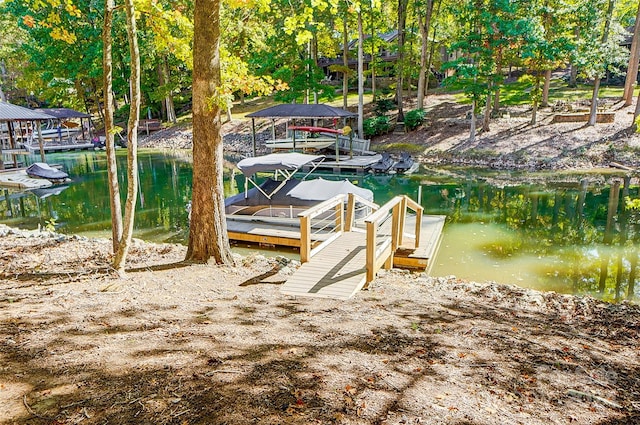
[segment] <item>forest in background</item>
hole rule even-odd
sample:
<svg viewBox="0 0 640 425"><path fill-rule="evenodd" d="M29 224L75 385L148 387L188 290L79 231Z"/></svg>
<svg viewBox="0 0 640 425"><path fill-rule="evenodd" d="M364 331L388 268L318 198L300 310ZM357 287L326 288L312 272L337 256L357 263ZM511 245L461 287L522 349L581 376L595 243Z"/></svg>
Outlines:
<svg viewBox="0 0 640 425"><path fill-rule="evenodd" d="M510 71L518 68L522 93L532 105L534 123L537 106L547 106L552 70L570 68L567 86L583 80L593 84L595 99L601 78L623 80L629 64L636 65L635 73L630 68L627 83L635 82L637 61L634 23L639 10L637 3L627 0L512 1L498 0L400 0L396 2L324 0L291 1L267 0L229 0L222 4L220 21L222 74L221 95L228 108L249 96L273 94L277 102L314 102L344 96L343 106L347 106L347 92L364 83L375 99L390 98L398 109L399 120L403 119L403 97L416 94L418 110L435 80L451 90L461 90L484 119L483 128L499 110L501 90ZM0 96L12 102L28 106L68 106L102 115L102 40L103 2L87 0L0 1ZM142 118L152 117L171 122L190 111L194 1L135 0L141 56ZM128 75L129 59L124 12L114 13L113 90L119 117L126 117L130 101ZM631 104L632 91L625 89L624 99ZM367 69L355 65L360 54Z"/></svg>

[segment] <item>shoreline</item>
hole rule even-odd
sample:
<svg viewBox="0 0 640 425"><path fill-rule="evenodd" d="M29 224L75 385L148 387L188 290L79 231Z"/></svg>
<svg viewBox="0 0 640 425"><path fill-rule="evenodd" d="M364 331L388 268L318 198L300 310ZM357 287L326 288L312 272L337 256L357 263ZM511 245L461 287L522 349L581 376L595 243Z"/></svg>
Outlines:
<svg viewBox="0 0 640 425"><path fill-rule="evenodd" d="M640 307L628 303L608 304L587 296L578 297L496 284L463 281L452 277L434 278L398 270L382 273L369 288L346 301L289 297L279 294L279 285L292 271L291 263L262 256L237 257L237 267L180 263L185 247L134 242L125 279L109 272L109 240L0 228L2 278L0 282L0 417L12 424L30 424L36 416L64 423L78 422L159 423L179 415L181 422L244 425L250 417L257 423L430 424L472 422L486 424L636 423L640 418L636 395L640 390Z"/></svg>

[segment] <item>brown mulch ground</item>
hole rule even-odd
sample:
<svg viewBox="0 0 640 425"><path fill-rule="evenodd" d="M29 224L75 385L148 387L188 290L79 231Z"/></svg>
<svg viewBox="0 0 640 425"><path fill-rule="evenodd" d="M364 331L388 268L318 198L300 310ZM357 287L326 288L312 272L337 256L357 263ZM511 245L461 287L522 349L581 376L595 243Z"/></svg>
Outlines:
<svg viewBox="0 0 640 425"><path fill-rule="evenodd" d="M396 271L384 273L369 288L347 301L287 297L278 290L296 264L260 256L238 258L238 267L183 264L184 246L136 243L132 250L127 278L118 278L108 271L109 241L0 229L0 422L11 424L249 424L275 424L640 424L640 308L626 304L610 305L588 297L574 297L489 283L481 284Z"/></svg>
<svg viewBox="0 0 640 425"><path fill-rule="evenodd" d="M237 267L183 264L184 246L136 243L130 252L128 277L119 279L110 269L110 241L15 230L0 225L0 423L17 424L420 424L490 425L515 424L640 424L640 307L628 304L610 305L591 298L555 294L490 283L483 284L396 271L381 274L369 288L348 301L296 298L280 295L279 286L295 269L297 263L255 255L237 259ZM550 124L552 110L541 111L539 124L530 126L527 107L510 108L492 122L491 130L469 142L466 108L445 95L429 97L427 123L415 133L384 136L373 141L375 149L397 151L413 143L426 164L456 164L528 169L585 169L617 162L638 167L639 136L628 132L630 108L610 107L616 113L615 123L591 127L580 124ZM141 143L149 147L190 148L192 134L186 125L153 134ZM225 126L225 144L230 151L249 151L248 123L235 121Z"/></svg>

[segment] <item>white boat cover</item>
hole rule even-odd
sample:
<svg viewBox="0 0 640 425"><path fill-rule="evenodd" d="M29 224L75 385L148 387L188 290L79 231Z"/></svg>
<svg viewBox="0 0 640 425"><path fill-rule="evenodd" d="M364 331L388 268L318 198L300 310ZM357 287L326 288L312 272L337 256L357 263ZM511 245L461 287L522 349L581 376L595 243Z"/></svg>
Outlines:
<svg viewBox="0 0 640 425"><path fill-rule="evenodd" d="M290 197L302 200L323 201L331 198L337 195L344 194L353 193L368 201L373 202L373 193L371 190L359 187L346 180L332 181L320 178L301 182L286 194Z"/></svg>
<svg viewBox="0 0 640 425"><path fill-rule="evenodd" d="M278 170L296 170L305 165L311 163L324 159L324 155L313 155L298 153L276 153L257 157L246 158L238 162L237 167L242 171L245 176L250 176L258 172L268 172Z"/></svg>
<svg viewBox="0 0 640 425"><path fill-rule="evenodd" d="M260 186L261 190L254 188L250 189L247 193L240 193L225 199L225 207L238 206L253 206L262 205L266 206L273 205L311 206L323 201L330 199L339 194L344 194L353 193L373 203L374 194L371 190L359 187L346 180L336 181L325 180L321 178L304 181L295 179L291 179L285 182L284 186L279 186L281 182L268 179ZM273 193L271 198L266 198L265 193ZM274 187L280 187L281 189L274 192Z"/></svg>

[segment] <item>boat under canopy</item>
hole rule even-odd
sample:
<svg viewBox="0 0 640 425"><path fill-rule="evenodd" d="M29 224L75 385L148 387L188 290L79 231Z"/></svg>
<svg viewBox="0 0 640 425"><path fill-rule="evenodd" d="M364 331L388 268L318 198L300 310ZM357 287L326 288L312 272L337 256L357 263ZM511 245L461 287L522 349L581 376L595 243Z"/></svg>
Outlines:
<svg viewBox="0 0 640 425"><path fill-rule="evenodd" d="M297 153L281 153L243 159L236 165L246 177L244 193L240 193L225 200L226 214L231 215L239 214L246 215L262 215L261 208L269 211L269 215L274 214L274 208L283 210L291 218L299 212L328 199L340 194L353 193L368 201L373 203L373 192L369 190L354 185L346 179L341 181L332 181L319 178L304 180L325 158L321 155L312 155ZM252 176L259 172L274 172L275 176L258 185ZM294 178L294 174L304 166L310 166L310 171L301 179ZM249 182L255 187L249 189ZM279 176L284 178L278 181Z"/></svg>

